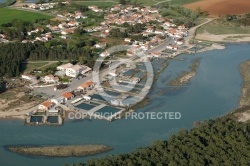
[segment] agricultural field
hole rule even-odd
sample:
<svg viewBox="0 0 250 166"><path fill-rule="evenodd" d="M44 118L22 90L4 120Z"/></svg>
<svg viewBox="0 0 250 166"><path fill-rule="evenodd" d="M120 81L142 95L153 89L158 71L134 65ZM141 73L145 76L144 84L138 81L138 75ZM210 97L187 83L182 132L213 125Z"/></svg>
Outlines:
<svg viewBox="0 0 250 166"><path fill-rule="evenodd" d="M32 12L20 10L11 9L7 8L0 8L0 25L4 23L7 23L14 19L21 19L25 21L33 21L37 19L45 18L49 19L53 17L46 15L36 12Z"/></svg>
<svg viewBox="0 0 250 166"><path fill-rule="evenodd" d="M248 34L250 33L250 29L249 26L244 26L239 24L235 22L233 22L225 21L224 19L220 18L221 19L217 19L197 29L196 33L198 34L207 33L216 35L229 34Z"/></svg>
<svg viewBox="0 0 250 166"><path fill-rule="evenodd" d="M199 8L203 11L207 11L208 12L210 16L216 17L228 14L242 14L250 12L250 1L248 0L236 0L238 1L232 0L201 0L203 1L199 1L185 5L184 6L192 10L197 10L197 8Z"/></svg>

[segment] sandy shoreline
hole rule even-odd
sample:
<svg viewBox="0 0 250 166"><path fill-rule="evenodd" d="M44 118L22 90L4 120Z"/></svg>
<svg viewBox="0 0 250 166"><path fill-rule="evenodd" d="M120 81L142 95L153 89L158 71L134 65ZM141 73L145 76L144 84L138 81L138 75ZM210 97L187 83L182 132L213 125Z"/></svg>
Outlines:
<svg viewBox="0 0 250 166"><path fill-rule="evenodd" d="M195 39L200 40L210 41L215 42L232 43L239 43L246 42L250 42L250 34L230 34L216 35L206 32L205 33L197 34L195 37Z"/></svg>

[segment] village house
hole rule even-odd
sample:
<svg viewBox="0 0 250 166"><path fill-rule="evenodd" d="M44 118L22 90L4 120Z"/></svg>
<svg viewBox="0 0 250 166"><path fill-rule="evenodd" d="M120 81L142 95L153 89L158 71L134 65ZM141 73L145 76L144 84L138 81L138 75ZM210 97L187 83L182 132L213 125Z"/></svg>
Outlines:
<svg viewBox="0 0 250 166"><path fill-rule="evenodd" d="M95 85L93 81L87 81L87 82L79 86L77 89L84 90L92 89L94 86Z"/></svg>
<svg viewBox="0 0 250 166"><path fill-rule="evenodd" d="M65 101L67 101L75 97L74 96L71 92L67 92L62 95Z"/></svg>
<svg viewBox="0 0 250 166"><path fill-rule="evenodd" d="M173 45L169 44L171 45L166 46L166 49L174 50L178 50L178 47L174 45Z"/></svg>
<svg viewBox="0 0 250 166"><path fill-rule="evenodd" d="M52 74L48 74L50 75L47 75L41 78L42 81L46 83L58 83L59 82L59 78L52 75Z"/></svg>
<svg viewBox="0 0 250 166"><path fill-rule="evenodd" d="M56 105L52 102L50 101L46 101L44 102L38 106L38 109L43 111L47 111L52 108L54 107L52 106Z"/></svg>
<svg viewBox="0 0 250 166"><path fill-rule="evenodd" d="M89 6L88 8L94 11L95 12L102 12L103 10L98 8L97 6Z"/></svg>
<svg viewBox="0 0 250 166"><path fill-rule="evenodd" d="M67 23L66 22L63 22L57 26L61 29L64 29L69 27Z"/></svg>
<svg viewBox="0 0 250 166"><path fill-rule="evenodd" d="M124 41L130 43L131 41L131 39L129 38L125 38Z"/></svg>
<svg viewBox="0 0 250 166"><path fill-rule="evenodd" d="M76 28L68 28L70 29L66 29L62 31L61 32L62 35L65 35L74 33L75 29Z"/></svg>
<svg viewBox="0 0 250 166"><path fill-rule="evenodd" d="M110 53L106 51L104 52L103 52L99 55L102 57L106 57L110 55Z"/></svg>
<svg viewBox="0 0 250 166"><path fill-rule="evenodd" d="M154 32L154 28L150 26L148 26L146 30L147 33L153 33Z"/></svg>
<svg viewBox="0 0 250 166"><path fill-rule="evenodd" d="M53 32L54 31L59 31L61 29L57 26L52 26L48 25L47 27Z"/></svg>
<svg viewBox="0 0 250 166"><path fill-rule="evenodd" d="M21 75L21 78L29 81L35 81L37 79L36 76L26 73L25 73Z"/></svg>
<svg viewBox="0 0 250 166"><path fill-rule="evenodd" d="M65 72L67 68L69 68L73 66L73 64L69 63L65 64L63 64L59 66L58 65L56 69L60 71L64 71Z"/></svg>
<svg viewBox="0 0 250 166"><path fill-rule="evenodd" d="M151 55L151 57L159 58L161 55L161 53L157 52L152 52Z"/></svg>
<svg viewBox="0 0 250 166"><path fill-rule="evenodd" d="M75 65L73 66L72 66L68 68L66 68L66 76L73 77L75 78L76 77L80 74L83 68L81 65Z"/></svg>
<svg viewBox="0 0 250 166"><path fill-rule="evenodd" d="M164 36L165 35L165 31L161 30L155 30L154 34L155 32L155 34Z"/></svg>
<svg viewBox="0 0 250 166"><path fill-rule="evenodd" d="M176 44L178 45L182 45L184 43L184 39L183 38L179 38L178 40L177 38Z"/></svg>
<svg viewBox="0 0 250 166"><path fill-rule="evenodd" d="M82 75L90 73L92 70L91 68L87 66L81 65L82 67L81 74L84 74Z"/></svg>
<svg viewBox="0 0 250 166"><path fill-rule="evenodd" d="M105 48L107 44L104 42L100 43L98 43L94 45L95 48L104 49Z"/></svg>
<svg viewBox="0 0 250 166"><path fill-rule="evenodd" d="M109 35L109 33L105 32L101 32L99 35L99 37L104 38L108 37Z"/></svg>
<svg viewBox="0 0 250 166"><path fill-rule="evenodd" d="M187 28L183 25L181 25L177 27L179 28L177 29L181 30L185 30Z"/></svg>
<svg viewBox="0 0 250 166"><path fill-rule="evenodd" d="M74 21L70 21L68 24L68 26L73 27L78 26L80 24L78 22Z"/></svg>

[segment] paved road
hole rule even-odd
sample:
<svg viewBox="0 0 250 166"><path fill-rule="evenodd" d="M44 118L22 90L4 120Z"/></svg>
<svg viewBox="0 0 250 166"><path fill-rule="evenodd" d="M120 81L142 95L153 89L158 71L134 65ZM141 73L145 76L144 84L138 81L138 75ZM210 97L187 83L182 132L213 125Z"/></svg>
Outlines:
<svg viewBox="0 0 250 166"><path fill-rule="evenodd" d="M161 52L165 50L166 50L166 46L170 44L174 44L174 39L172 37L168 37L164 42L153 48L146 52L149 52L147 53L157 52Z"/></svg>

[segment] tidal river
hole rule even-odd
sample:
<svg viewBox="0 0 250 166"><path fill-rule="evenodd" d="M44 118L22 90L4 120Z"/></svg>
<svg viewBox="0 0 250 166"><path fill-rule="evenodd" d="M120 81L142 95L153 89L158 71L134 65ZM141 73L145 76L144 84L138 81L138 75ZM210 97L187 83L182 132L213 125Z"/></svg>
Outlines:
<svg viewBox="0 0 250 166"><path fill-rule="evenodd" d="M241 94L241 87L242 81L239 69L240 63L250 59L250 44L239 44L237 45L228 45L225 50L217 50L201 53L194 55L181 55L180 57L185 59L184 61L174 60L170 61L168 67L160 74L149 95L151 102L148 106L137 110L137 112L180 112L182 116L180 120L152 120L144 119L140 120L132 119L125 119L109 122L102 120L66 121L62 127L41 127L23 126L23 121L11 120L0 120L0 166L34 166L42 166L46 165L51 166L61 166L66 163L68 164L85 161L92 157L101 157L107 155L131 152L137 148L150 145L153 141L166 139L172 134L177 132L183 128L190 129L195 121L199 121L215 117L221 116L233 110L237 107L239 98ZM106 153L88 157L76 158L78 157L62 158L34 157L27 157L6 151L2 146L15 144L55 145L62 144L76 145L81 144L105 144L115 148L111 151ZM191 80L187 86L173 90L174 87L167 86L167 82L174 78L183 71L187 70L194 58L202 58L195 77Z"/></svg>

